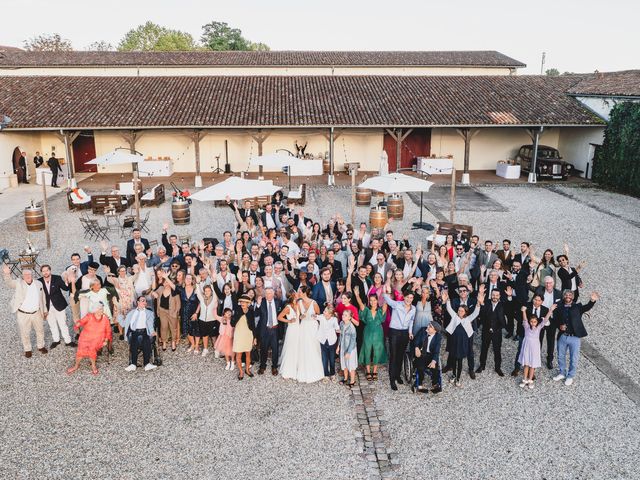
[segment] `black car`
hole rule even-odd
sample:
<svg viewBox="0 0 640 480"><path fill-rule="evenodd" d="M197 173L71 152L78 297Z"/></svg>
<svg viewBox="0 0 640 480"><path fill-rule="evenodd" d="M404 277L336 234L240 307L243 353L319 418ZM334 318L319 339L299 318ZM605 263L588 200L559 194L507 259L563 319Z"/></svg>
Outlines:
<svg viewBox="0 0 640 480"><path fill-rule="evenodd" d="M537 158L535 168L537 180L546 178L555 179L567 180L573 167L570 163L563 161L558 150L548 146L538 145ZM519 150L516 158L516 162L521 165L521 170L527 173L531 173L533 153L533 145L523 145Z"/></svg>

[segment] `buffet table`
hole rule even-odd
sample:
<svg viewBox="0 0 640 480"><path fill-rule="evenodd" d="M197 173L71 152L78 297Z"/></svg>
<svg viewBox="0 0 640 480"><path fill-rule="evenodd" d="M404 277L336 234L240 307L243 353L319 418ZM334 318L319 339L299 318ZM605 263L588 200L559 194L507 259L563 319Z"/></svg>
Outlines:
<svg viewBox="0 0 640 480"><path fill-rule="evenodd" d="M323 159L301 159L294 157L282 155L271 155L267 157L259 157L251 159L249 165L249 170L254 172L259 170L261 164L264 172L277 172L282 173L283 167L290 167L291 171L290 176L308 176L323 175Z"/></svg>
<svg viewBox="0 0 640 480"><path fill-rule="evenodd" d="M36 169L36 184L42 185L42 177L44 172L45 181L47 185L51 185L52 177L52 173L49 167L41 167ZM57 182L59 185L66 182L66 176L65 172L59 172L58 173Z"/></svg>
<svg viewBox="0 0 640 480"><path fill-rule="evenodd" d="M520 165L515 165L504 163L498 162L496 169L496 175L503 178L508 179L518 179L521 173L521 169Z"/></svg>
<svg viewBox="0 0 640 480"><path fill-rule="evenodd" d="M148 177L152 176L157 177L167 177L173 175L173 168L171 160L145 160L137 164L140 177Z"/></svg>

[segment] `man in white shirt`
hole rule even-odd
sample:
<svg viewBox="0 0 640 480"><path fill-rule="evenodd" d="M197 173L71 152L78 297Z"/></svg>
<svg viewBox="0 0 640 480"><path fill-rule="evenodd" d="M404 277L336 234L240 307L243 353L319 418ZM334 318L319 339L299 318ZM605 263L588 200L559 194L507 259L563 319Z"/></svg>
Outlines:
<svg viewBox="0 0 640 480"><path fill-rule="evenodd" d="M23 344L24 354L26 358L31 358L32 354L32 349L30 335L32 329L35 330L37 347L42 354L49 353L45 347L43 319L47 312L44 290L41 282L34 280L32 271L28 269L22 270L22 278L18 280L12 280L9 266L5 264L3 267L4 278L7 285L15 290L11 300L11 311L16 314L21 340Z"/></svg>
<svg viewBox="0 0 640 480"><path fill-rule="evenodd" d="M136 296L145 295L145 296L149 294L153 283L153 276L154 274L153 269L146 266L147 257L144 253L140 253L136 256L137 266L138 270L134 276L134 284Z"/></svg>
<svg viewBox="0 0 640 480"><path fill-rule="evenodd" d="M143 353L144 371L154 370L157 366L151 363L151 350L152 352L151 338L156 336L154 329L154 314L149 310L147 310L147 299L141 294L137 299L137 308L130 311L127 315L124 321L124 331L130 347L130 365L124 369L130 372L135 371L138 354L138 348L142 347Z"/></svg>

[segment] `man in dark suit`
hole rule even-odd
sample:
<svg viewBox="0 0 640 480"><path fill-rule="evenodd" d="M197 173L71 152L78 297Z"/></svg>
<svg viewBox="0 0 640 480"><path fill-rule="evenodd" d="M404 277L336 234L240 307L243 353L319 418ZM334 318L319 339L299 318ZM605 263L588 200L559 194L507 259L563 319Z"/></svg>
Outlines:
<svg viewBox="0 0 640 480"><path fill-rule="evenodd" d="M36 168L39 168L44 162L44 160L39 151L36 151L33 161Z"/></svg>
<svg viewBox="0 0 640 480"><path fill-rule="evenodd" d="M513 258L513 262L518 261L521 265L523 270L525 270L528 274L530 271L530 263L531 259L530 252L530 244L527 242L522 242L520 248L520 253L516 254Z"/></svg>
<svg viewBox="0 0 640 480"><path fill-rule="evenodd" d="M512 337L514 332L514 326L517 331L521 331L516 327L521 324L521 317L520 308L528 303L529 287L528 281L529 273L522 266L519 261L514 259L511 270L505 273L507 280L506 284L512 287L514 298L512 303L505 308L505 313L507 320L507 324L506 328L507 332L506 338ZM514 341L520 337L517 332Z"/></svg>
<svg viewBox="0 0 640 480"><path fill-rule="evenodd" d="M127 260L131 266L136 264L136 253L134 248L136 244L143 244L143 252L146 252L149 248L149 243L147 239L141 237L141 230L138 228L134 228L132 231L132 238L128 240L127 244L126 255Z"/></svg>
<svg viewBox="0 0 640 480"><path fill-rule="evenodd" d="M382 252L380 245L379 240L374 238L375 239L371 239L369 248L364 248L363 265L365 265L368 263L375 264L377 260L377 256L378 252Z"/></svg>
<svg viewBox="0 0 640 480"><path fill-rule="evenodd" d="M277 229L279 221L277 217L277 212L273 204L266 204L264 211L260 215L261 221L265 228L270 229Z"/></svg>
<svg viewBox="0 0 640 480"><path fill-rule="evenodd" d="M511 268L514 256L514 254L511 248L511 241L507 239L503 239L503 249L497 251L496 253L497 257L501 260L502 264L502 269L505 271L509 271Z"/></svg>
<svg viewBox="0 0 640 480"><path fill-rule="evenodd" d="M55 188L59 188L57 182L58 173L62 171L60 164L57 158L53 155L48 159L47 164L51 170L52 174L52 181L51 186Z"/></svg>
<svg viewBox="0 0 640 480"><path fill-rule="evenodd" d="M51 266L44 264L41 268L42 277L38 280L42 283L46 301L47 311L45 315L51 331L53 342L50 347L50 350L58 346L62 337L66 345L72 347L77 345L71 338L67 324L66 311L68 304L63 292L71 290L69 286L59 275L51 275Z"/></svg>
<svg viewBox="0 0 640 480"><path fill-rule="evenodd" d="M550 276L544 278L544 284L535 289L534 296L539 295L542 299L542 303L546 308L550 308L555 304L560 304L562 301L562 295L560 290L555 288L555 280ZM553 362L555 347L555 343L558 330L558 323L555 313L550 320L550 324L542 329L540 335L540 341L542 342L546 333L547 341L547 351L546 364L547 368L551 370L553 367Z"/></svg>
<svg viewBox="0 0 640 480"><path fill-rule="evenodd" d="M335 252L332 250L327 250L327 259L321 266L322 268L329 266L332 268L331 279L334 282L343 277L342 272L342 266L341 262L335 259Z"/></svg>
<svg viewBox="0 0 640 480"><path fill-rule="evenodd" d="M487 270L493 269L493 263L498 259L497 255L493 251L494 246L492 240L486 240L485 243L484 249L482 249L478 246L475 251L476 257L476 261L472 270L471 271L472 279L476 279L480 277L481 267L483 267Z"/></svg>
<svg viewBox="0 0 640 480"><path fill-rule="evenodd" d="M558 339L558 358L559 374L552 379L555 381L565 380L565 385L569 386L573 384L574 378L576 374L580 352L581 342L581 338L587 336L587 332L582 319L583 314L589 311L595 304L599 297L597 293L593 292L590 297L590 301L585 305L578 303L574 303L574 297L573 292L567 290L563 292L563 304L556 309L556 313L560 332ZM568 371L566 367L566 357L568 349L570 356L570 361Z"/></svg>
<svg viewBox="0 0 640 480"><path fill-rule="evenodd" d="M281 310L281 304L280 300L275 298L275 292L273 288L269 287L264 289L264 297L255 315L259 317L257 321L257 329L259 333L260 343L260 364L258 374L264 374L266 367L269 348L271 349L272 359L271 358L272 371L272 375L276 376L278 372L279 346L278 341L278 315Z"/></svg>
<svg viewBox="0 0 640 480"><path fill-rule="evenodd" d="M491 293L490 302L482 305L480 312L480 319L482 327L480 364L475 373L481 373L486 367L486 362L489 346L492 345L494 356L494 367L497 374L502 377L504 374L501 369L501 359L502 329L506 326L504 310L504 306L501 300L501 292L495 288ZM507 296L511 296L511 287L507 287Z"/></svg>
<svg viewBox="0 0 640 480"><path fill-rule="evenodd" d="M439 361L441 342L442 336L440 332L442 327L438 322L433 321L428 324L426 330L426 334L423 341L420 346L415 346L415 358L414 363L418 374L417 387L419 392L427 393L428 389L423 386L423 381L425 372L428 368L430 374L432 387L431 392L435 394L441 392L441 378L439 366ZM412 384L412 391L415 389Z"/></svg>
<svg viewBox="0 0 640 480"><path fill-rule="evenodd" d="M583 288L583 283L579 275L582 265L580 264L575 268L569 266L569 261L567 255L563 254L556 257L560 266L557 272L558 277L561 281L561 285L560 287L562 291L569 290L573 292L574 297L574 301L577 301L579 294L579 288Z"/></svg>
<svg viewBox="0 0 640 480"><path fill-rule="evenodd" d="M318 305L322 313L325 308L325 304L328 302L332 303L336 290L336 284L332 280L331 268L325 267L320 271L320 281L315 284L312 289L312 298Z"/></svg>
<svg viewBox="0 0 640 480"><path fill-rule="evenodd" d="M226 202L229 207L234 211L237 208L239 215L245 223L247 218L250 217L253 219L255 225L259 225L257 212L253 207L252 209L251 201L247 200L244 203L244 208L238 208L237 202L231 202L231 198L227 197Z"/></svg>
<svg viewBox="0 0 640 480"><path fill-rule="evenodd" d="M101 254L99 258L100 264L109 268L109 271L115 275L117 275L117 271L120 266L130 267L131 265L125 257L121 257L119 252L119 248L113 244L111 247L111 256L107 256L106 252L108 245L107 241L102 241L101 244L102 249Z"/></svg>
<svg viewBox="0 0 640 480"><path fill-rule="evenodd" d="M517 335L519 339L514 365L514 369L510 375L514 377L518 376L521 367L519 359L524 337L524 328L521 308L525 308L525 313L528 319L530 315L535 315L538 319L538 323L543 322L549 311L547 307L543 305L543 298L540 294L535 294L532 299L532 301L518 308L519 318L517 322L518 327L517 328L518 332Z"/></svg>

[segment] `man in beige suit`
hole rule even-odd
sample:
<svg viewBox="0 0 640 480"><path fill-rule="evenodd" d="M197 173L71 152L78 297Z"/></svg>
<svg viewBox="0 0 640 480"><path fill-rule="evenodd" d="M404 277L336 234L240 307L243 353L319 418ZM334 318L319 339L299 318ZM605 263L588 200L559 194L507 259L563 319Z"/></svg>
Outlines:
<svg viewBox="0 0 640 480"><path fill-rule="evenodd" d="M12 313L16 313L18 326L20 335L23 345L25 357L30 358L32 354L31 338L30 340L31 329L35 330L37 346L38 350L44 355L48 352L44 345L44 321L47 315L45 296L42 283L34 280L32 271L27 269L23 270L21 279L17 280L12 279L10 273L10 268L5 264L3 271L6 284L15 290L11 302Z"/></svg>

